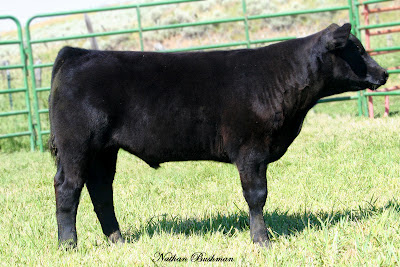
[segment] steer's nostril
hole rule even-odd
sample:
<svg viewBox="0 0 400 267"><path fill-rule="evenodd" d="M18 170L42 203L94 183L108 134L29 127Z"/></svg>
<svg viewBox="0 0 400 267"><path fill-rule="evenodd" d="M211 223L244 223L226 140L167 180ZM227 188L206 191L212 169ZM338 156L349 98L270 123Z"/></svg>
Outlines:
<svg viewBox="0 0 400 267"><path fill-rule="evenodd" d="M386 71L388 70L385 70L383 76L384 74L384 79L387 80L389 76L388 72Z"/></svg>

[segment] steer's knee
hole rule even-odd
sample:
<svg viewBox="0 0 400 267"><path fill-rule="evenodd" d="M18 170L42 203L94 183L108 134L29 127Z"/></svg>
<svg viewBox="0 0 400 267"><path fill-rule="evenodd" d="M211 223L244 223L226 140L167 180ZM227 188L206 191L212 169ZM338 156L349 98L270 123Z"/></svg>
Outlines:
<svg viewBox="0 0 400 267"><path fill-rule="evenodd" d="M243 190L243 192L245 199L248 204L250 209L256 209L264 207L266 200L267 196L267 192L268 193L266 188L258 188L254 189L251 189Z"/></svg>

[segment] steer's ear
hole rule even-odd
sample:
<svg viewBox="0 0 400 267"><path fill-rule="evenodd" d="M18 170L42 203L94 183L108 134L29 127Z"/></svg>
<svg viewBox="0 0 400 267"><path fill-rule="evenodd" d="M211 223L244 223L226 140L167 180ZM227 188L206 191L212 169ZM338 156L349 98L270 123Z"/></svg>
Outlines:
<svg viewBox="0 0 400 267"><path fill-rule="evenodd" d="M346 44L350 34L351 28L351 23L347 23L340 27L336 24L333 24L329 26L326 30L324 37L323 35L323 40L325 43L326 48L330 51L332 51L338 49L344 48Z"/></svg>

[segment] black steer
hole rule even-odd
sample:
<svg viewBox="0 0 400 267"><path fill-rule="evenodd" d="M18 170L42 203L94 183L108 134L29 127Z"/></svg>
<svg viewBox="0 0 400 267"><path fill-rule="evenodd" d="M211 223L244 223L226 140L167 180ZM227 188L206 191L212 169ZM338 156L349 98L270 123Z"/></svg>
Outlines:
<svg viewBox="0 0 400 267"><path fill-rule="evenodd" d="M266 169L268 164L279 159L299 133L305 116L320 98L344 92L377 87L386 83L389 74L368 55L358 39L350 33L351 25L346 23L341 27L334 24L313 35L260 48L222 51L173 53L96 51L67 47L60 51L54 64L49 102L51 131L50 148L56 157L57 171L54 180L59 243L74 247L77 241L76 226L76 214L82 187L86 185L104 233L113 242L123 242L114 210L112 185L115 172L118 150L122 148L137 156L154 168L167 161L210 160L235 164L240 174L244 197L248 204L250 217L250 234L253 242L266 246L269 241L263 217L263 209L267 195Z"/></svg>

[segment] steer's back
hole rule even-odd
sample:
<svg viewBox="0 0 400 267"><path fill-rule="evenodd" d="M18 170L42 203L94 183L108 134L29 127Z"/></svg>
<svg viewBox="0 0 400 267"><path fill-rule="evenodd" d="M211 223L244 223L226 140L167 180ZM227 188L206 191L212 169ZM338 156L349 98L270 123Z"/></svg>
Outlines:
<svg viewBox="0 0 400 267"><path fill-rule="evenodd" d="M236 88L240 85L233 73L235 56L226 56L227 52L201 53L179 53L125 52L93 51L67 47L61 50L54 65L50 101L50 112L51 130L58 148L71 149L71 145L77 150L95 151L110 147L121 147L140 157L154 167L164 161L205 159L224 161L230 161L223 147L222 127L221 122L223 116L230 116L229 112L237 112ZM237 87L230 86L234 79ZM230 54L242 52L234 51Z"/></svg>

